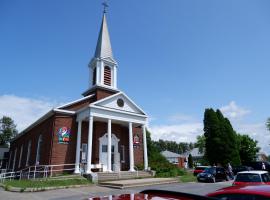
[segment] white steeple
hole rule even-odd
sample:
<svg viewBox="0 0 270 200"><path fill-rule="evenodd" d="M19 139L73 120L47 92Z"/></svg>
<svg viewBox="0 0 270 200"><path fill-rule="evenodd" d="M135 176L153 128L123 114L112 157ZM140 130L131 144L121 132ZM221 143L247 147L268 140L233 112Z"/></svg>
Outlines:
<svg viewBox="0 0 270 200"><path fill-rule="evenodd" d="M101 86L105 88L116 89L117 89L117 62L114 60L112 50L109 33L107 23L106 16L106 12L104 8L104 11L100 30L97 43L95 52L94 57L89 64L89 68L90 74L89 84L90 88L94 87L95 86Z"/></svg>

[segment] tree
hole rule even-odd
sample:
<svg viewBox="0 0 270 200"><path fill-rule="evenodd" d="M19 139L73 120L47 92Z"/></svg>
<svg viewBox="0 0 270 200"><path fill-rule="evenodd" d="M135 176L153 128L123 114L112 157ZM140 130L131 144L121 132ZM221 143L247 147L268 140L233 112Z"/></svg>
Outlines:
<svg viewBox="0 0 270 200"><path fill-rule="evenodd" d="M268 118L266 124L268 130L270 131L270 118Z"/></svg>
<svg viewBox="0 0 270 200"><path fill-rule="evenodd" d="M189 154L188 159L188 166L189 168L193 168L193 158L191 154Z"/></svg>
<svg viewBox="0 0 270 200"><path fill-rule="evenodd" d="M0 145L4 145L5 146L9 145L10 140L16 136L18 132L15 125L13 120L10 117L4 116L0 119Z"/></svg>
<svg viewBox="0 0 270 200"><path fill-rule="evenodd" d="M224 166L230 162L234 165L240 165L240 158L238 149L236 133L231 125L229 120L223 116L220 110L215 111L212 109L206 109L204 116L204 125L205 147L205 153L206 157L210 164L220 164Z"/></svg>
<svg viewBox="0 0 270 200"><path fill-rule="evenodd" d="M200 154L201 153L204 153L205 149L205 136L203 135L199 136L201 135L197 136L197 141L194 146L199 149Z"/></svg>
<svg viewBox="0 0 270 200"><path fill-rule="evenodd" d="M256 157L256 155L259 151L260 149L261 148L257 147L258 142L255 140L254 140L247 135L242 135L238 134L237 136L238 138L239 148L239 152L241 160L242 163L246 163L251 161L255 161Z"/></svg>

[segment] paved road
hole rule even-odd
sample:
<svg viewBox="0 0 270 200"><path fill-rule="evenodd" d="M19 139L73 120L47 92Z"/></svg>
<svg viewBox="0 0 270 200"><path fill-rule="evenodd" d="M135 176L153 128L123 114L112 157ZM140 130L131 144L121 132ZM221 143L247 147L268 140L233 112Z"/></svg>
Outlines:
<svg viewBox="0 0 270 200"><path fill-rule="evenodd" d="M231 185L231 182L220 182L218 183L182 183L161 185L149 186L145 187L141 187L126 189L122 190L96 186L91 186L79 188L68 189L54 190L42 192L26 193L22 193L8 192L1 189L0 192L0 200L59 200L88 200L89 197L98 196L106 196L112 194L136 193L146 189L160 189L174 191L190 193L196 194L203 195L216 190L223 187Z"/></svg>

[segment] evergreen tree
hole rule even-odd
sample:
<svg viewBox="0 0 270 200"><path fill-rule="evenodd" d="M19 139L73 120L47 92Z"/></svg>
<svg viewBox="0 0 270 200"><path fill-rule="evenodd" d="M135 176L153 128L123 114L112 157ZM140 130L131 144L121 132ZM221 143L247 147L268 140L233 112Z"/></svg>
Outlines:
<svg viewBox="0 0 270 200"><path fill-rule="evenodd" d="M0 119L0 145L7 146L8 146L11 139L15 137L18 132L16 129L16 125L15 125L13 120L10 117L4 116Z"/></svg>
<svg viewBox="0 0 270 200"><path fill-rule="evenodd" d="M220 110L215 111L212 109L206 109L204 117L204 125L205 147L205 152L207 160L212 164L220 164L226 166L230 161L234 165L240 165L240 159L238 147L237 142L237 138L236 134L231 125L229 120L223 116Z"/></svg>
<svg viewBox="0 0 270 200"><path fill-rule="evenodd" d="M193 168L193 158L191 154L189 154L188 159L188 166L189 168Z"/></svg>
<svg viewBox="0 0 270 200"><path fill-rule="evenodd" d="M223 160L221 156L219 155L222 155L222 144L223 146L219 125L219 121L215 111L212 109L206 109L204 115L204 126L205 146L205 154L207 159L211 165L213 165L219 163Z"/></svg>

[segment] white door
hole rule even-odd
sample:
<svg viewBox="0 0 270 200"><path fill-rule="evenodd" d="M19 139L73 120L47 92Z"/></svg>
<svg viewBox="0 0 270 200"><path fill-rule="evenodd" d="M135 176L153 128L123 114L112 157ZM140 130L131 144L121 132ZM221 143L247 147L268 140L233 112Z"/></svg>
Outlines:
<svg viewBox="0 0 270 200"><path fill-rule="evenodd" d="M118 146L119 140L113 133L112 135L111 144L112 142L111 149L111 163L112 169L110 170L116 171L120 171L120 154L118 151ZM99 148L99 152L100 164L104 165L103 166L103 171L107 171L108 169L107 165L108 157L108 134L106 133L105 135L99 138L99 143L100 141Z"/></svg>

